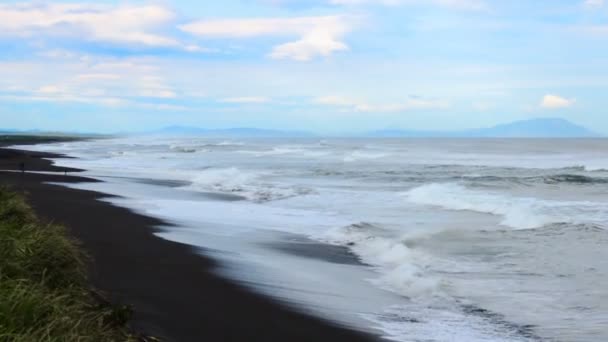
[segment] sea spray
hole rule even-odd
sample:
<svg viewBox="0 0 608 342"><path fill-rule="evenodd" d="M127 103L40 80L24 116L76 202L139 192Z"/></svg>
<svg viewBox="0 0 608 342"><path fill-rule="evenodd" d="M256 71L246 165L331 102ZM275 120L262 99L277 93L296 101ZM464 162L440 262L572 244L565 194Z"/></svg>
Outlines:
<svg viewBox="0 0 608 342"><path fill-rule="evenodd" d="M424 273L425 263L424 256L420 253L414 251L407 247L402 238L398 236L391 236L391 232L369 223L363 222L343 227L331 229L318 238L325 242L349 247L365 263L373 266L380 274L379 278L371 280L376 285L405 296L412 297L429 296L437 293L440 286L440 281Z"/></svg>

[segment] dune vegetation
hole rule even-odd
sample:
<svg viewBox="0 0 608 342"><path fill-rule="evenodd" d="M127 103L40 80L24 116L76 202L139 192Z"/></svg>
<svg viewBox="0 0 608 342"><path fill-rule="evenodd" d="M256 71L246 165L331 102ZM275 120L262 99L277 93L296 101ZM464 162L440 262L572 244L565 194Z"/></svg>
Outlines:
<svg viewBox="0 0 608 342"><path fill-rule="evenodd" d="M127 341L134 340L125 327L131 311L126 307L116 308L111 306L92 290L87 282L86 271L86 257L76 242L67 235L65 229L58 225L45 223L38 219L31 208L25 202L23 196L5 188L0 188L0 341Z"/></svg>

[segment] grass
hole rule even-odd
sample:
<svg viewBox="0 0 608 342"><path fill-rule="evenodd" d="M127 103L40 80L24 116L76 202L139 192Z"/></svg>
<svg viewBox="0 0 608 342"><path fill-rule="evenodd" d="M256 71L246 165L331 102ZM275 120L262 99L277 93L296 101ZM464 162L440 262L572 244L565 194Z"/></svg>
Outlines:
<svg viewBox="0 0 608 342"><path fill-rule="evenodd" d="M75 242L69 238L62 226L42 223L25 202L22 196L5 188L0 188L0 341L5 342L38 341L42 342L103 341L134 341L125 328L129 315L129 308L113 308L92 292L87 282L85 264L86 257Z"/></svg>

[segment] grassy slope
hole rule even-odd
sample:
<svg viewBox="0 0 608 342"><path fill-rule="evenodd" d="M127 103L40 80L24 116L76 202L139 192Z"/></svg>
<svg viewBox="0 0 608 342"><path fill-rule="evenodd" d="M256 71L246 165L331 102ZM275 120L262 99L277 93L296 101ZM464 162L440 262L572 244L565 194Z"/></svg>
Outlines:
<svg viewBox="0 0 608 342"><path fill-rule="evenodd" d="M75 243L65 233L62 227L43 223L38 220L21 196L6 189L0 188L0 341L123 341L131 339L124 328L128 314L128 309L112 309L94 296L87 285L85 269L85 257Z"/></svg>

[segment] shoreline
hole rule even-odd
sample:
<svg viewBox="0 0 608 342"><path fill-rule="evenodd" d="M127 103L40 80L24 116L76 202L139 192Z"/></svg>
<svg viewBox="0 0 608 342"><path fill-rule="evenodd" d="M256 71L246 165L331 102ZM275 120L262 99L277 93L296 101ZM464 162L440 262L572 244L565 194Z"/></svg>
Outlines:
<svg viewBox="0 0 608 342"><path fill-rule="evenodd" d="M12 149L0 148L0 168L4 170L18 170L19 161L26 158L30 171L55 171L58 175L30 173L0 172L0 185L12 184L14 188L27 193L28 200L40 217L67 226L71 234L78 239L94 261L90 266L90 280L95 287L107 294L113 303L133 305L135 313L131 326L134 330L160 338L164 341L351 341L380 341L380 338L344 328L325 320L304 314L217 275L214 271L218 266L214 260L196 252L194 247L162 239L153 234L162 230L158 227L168 225L163 221L145 216L100 200L111 196L102 193L71 188L46 182L78 183L100 181L63 173L81 171L54 166L52 161L41 158L59 158L67 156Z"/></svg>

